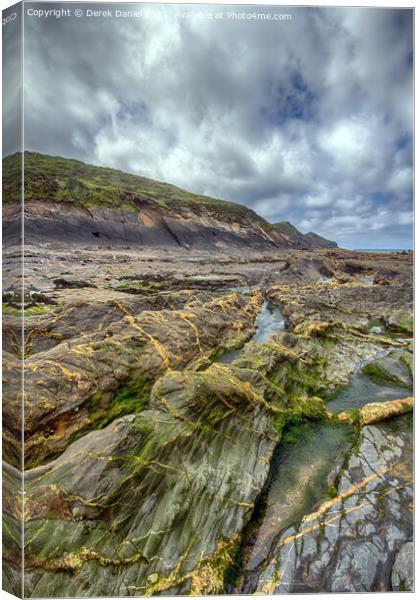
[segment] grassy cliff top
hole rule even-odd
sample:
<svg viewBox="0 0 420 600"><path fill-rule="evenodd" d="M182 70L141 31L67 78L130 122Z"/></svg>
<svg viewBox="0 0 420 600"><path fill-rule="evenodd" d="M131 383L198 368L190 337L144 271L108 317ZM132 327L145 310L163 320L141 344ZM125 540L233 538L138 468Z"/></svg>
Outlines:
<svg viewBox="0 0 420 600"><path fill-rule="evenodd" d="M285 221L273 224L273 228L274 228L281 233L285 235L290 239L295 240L302 240L303 234L299 230L290 223Z"/></svg>
<svg viewBox="0 0 420 600"><path fill-rule="evenodd" d="M336 247L337 243L327 239L315 233L311 232L303 234L295 227L290 223L285 221L273 224L272 228L284 235L291 241L300 243L304 246L319 247Z"/></svg>
<svg viewBox="0 0 420 600"><path fill-rule="evenodd" d="M25 201L62 202L79 207L99 207L112 210L121 210L138 211L139 209L153 206L173 215L186 216L190 213L209 215L224 221L258 225L267 230L272 228L271 224L250 209L237 203L216 199L206 196L194 194L172 185L143 177L125 173L119 170L89 165L80 161L50 156L32 152L25 152ZM3 197L5 203L20 202L20 175L21 154L17 153L3 159Z"/></svg>

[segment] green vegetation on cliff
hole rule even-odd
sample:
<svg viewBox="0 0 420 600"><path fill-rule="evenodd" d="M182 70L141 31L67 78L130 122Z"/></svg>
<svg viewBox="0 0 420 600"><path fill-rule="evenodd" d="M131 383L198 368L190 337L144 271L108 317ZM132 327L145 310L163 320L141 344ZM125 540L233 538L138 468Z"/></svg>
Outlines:
<svg viewBox="0 0 420 600"><path fill-rule="evenodd" d="M55 157L27 151L24 155L24 192L26 202L58 203L65 209L83 209L87 211L95 207L107 210L135 212L147 210L160 215L180 219L189 219L193 216L212 218L235 226L252 228L257 236L262 234L270 245L276 242L297 247L335 247L335 243L314 234L302 234L293 226L286 222L271 224L251 209L238 203L192 193L170 184L113 169L90 165L77 160ZM3 193L4 203L19 203L21 199L21 170L22 156L20 152L3 158Z"/></svg>
<svg viewBox="0 0 420 600"><path fill-rule="evenodd" d="M298 241L302 241L302 235L300 231L290 223L286 221L282 222L278 222L273 225L279 232L283 234L290 239Z"/></svg>
<svg viewBox="0 0 420 600"><path fill-rule="evenodd" d="M102 208L135 211L150 207L158 208L168 213L174 211L181 216L191 211L196 214L209 213L226 221L258 225L268 230L272 226L249 208L236 203L191 193L172 185L113 169L89 165L80 161L50 156L32 152L25 152L24 160L25 168L25 201L64 202L74 206L87 208L97 206ZM3 159L3 195L5 203L21 202L20 177L21 154L17 153Z"/></svg>
<svg viewBox="0 0 420 600"><path fill-rule="evenodd" d="M295 227L291 223L284 221L273 224L273 228L278 232L285 236L289 240L302 245L302 246L331 247L337 247L336 243L316 234L317 233L310 232L303 234Z"/></svg>

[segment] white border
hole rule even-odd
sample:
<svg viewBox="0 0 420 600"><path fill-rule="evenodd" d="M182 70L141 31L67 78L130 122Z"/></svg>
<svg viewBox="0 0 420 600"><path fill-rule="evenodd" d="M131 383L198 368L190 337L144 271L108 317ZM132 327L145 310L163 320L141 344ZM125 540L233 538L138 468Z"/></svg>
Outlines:
<svg viewBox="0 0 420 600"><path fill-rule="evenodd" d="M320 0L315 4L294 1L284 2L273 0L253 0L253 2L247 2L243 0L229 0L225 2L210 0L197 0L193 2L180 2L176 0L168 0L164 2L156 0L148 0L147 4L188 4L207 5L211 4L234 5L250 5L296 7L314 6L337 7L364 7L387 8L414 8L414 0L382 0L381 2L364 0L356 0L355 2L340 0L333 2L326 0ZM406 593L389 592L385 593L363 593L356 594L362 600L374 600L387 597L397 600L407 597ZM126 4L130 2L105 2L101 0L91 0L87 2L78 2L71 0L62 0L58 3L54 0L42 0L47 3L68 4L96 3L101 4ZM13 0L0 0L0 7L2 10L17 3ZM321 600L333 598L336 594L321 594L309 595ZM9 600L15 597L0 589L0 600ZM414 48L416 47L416 43L418 29L415 17L414 19ZM209 596L208 598L232 600L232 596ZM414 239L416 248L418 240L418 229L415 225L415 234ZM420 572L417 559L415 572L416 582ZM415 541L419 539L417 523L415 518ZM355 594L344 593L337 595L341 598L351 597ZM301 594L293 594L292 598L300 599L308 596ZM415 264L415 277L419 274L419 266L416 259ZM240 598L254 600L256 596L244 595ZM417 88L417 79L415 76L415 98L418 99ZM417 124L415 120L414 124L415 140L417 136ZM416 461L415 475L417 480L418 472L418 466ZM417 440L418 429L415 425L415 439ZM24 3L30 4L32 0L24 0ZM171 597L166 595L165 598L180 598L180 596ZM414 172L416 175L416 164L414 160ZM414 75L415 73L416 62L414 58ZM414 194L414 207L415 205L416 194ZM414 315L417 317L417 306ZM416 364L415 375L418 371ZM1 108L1 94L0 96L0 110ZM0 572L0 583L1 581L1 570Z"/></svg>

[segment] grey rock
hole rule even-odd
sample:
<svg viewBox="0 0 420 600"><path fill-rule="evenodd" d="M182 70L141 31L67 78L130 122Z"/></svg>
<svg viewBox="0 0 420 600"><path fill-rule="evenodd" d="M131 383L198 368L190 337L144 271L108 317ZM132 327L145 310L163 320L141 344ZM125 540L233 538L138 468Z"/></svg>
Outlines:
<svg viewBox="0 0 420 600"><path fill-rule="evenodd" d="M280 535L268 558L269 568L261 571L256 588L256 592L345 592L390 591L392 577L392 589L412 589L411 559L412 547L409 543L413 535L412 503L413 499L412 474L412 437L408 417L403 416L393 421L363 428L348 464L340 478L337 497L324 502L317 511L303 518L295 533L290 534L290 529Z"/></svg>
<svg viewBox="0 0 420 600"><path fill-rule="evenodd" d="M414 591L414 543L412 542L407 542L400 547L397 551L392 570L391 580L392 584L392 589L395 591Z"/></svg>

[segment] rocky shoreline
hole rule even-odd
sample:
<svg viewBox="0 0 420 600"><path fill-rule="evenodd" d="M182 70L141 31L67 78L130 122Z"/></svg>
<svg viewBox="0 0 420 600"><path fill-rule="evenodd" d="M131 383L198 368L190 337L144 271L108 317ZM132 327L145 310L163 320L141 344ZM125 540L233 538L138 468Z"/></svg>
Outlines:
<svg viewBox="0 0 420 600"><path fill-rule="evenodd" d="M35 597L412 590L412 399L412 259L412 254L373 254L334 249L248 251L237 249L215 255L201 250L73 247L51 242L26 247L24 306L13 273L19 263L19 248L8 247L5 258L7 283L4 290L4 449L6 486L4 582L9 592L20 592L20 412L20 371L19 316L24 311L25 403L25 596Z"/></svg>

